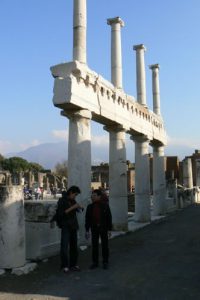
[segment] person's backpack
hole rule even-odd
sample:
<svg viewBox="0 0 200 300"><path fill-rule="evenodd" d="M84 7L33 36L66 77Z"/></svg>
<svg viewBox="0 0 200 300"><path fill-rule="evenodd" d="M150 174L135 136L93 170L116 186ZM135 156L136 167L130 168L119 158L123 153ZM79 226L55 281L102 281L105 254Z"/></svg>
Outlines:
<svg viewBox="0 0 200 300"><path fill-rule="evenodd" d="M60 228L62 228L63 214L63 198L59 198L58 203L57 201L57 206L55 214L52 220L56 222L56 225Z"/></svg>

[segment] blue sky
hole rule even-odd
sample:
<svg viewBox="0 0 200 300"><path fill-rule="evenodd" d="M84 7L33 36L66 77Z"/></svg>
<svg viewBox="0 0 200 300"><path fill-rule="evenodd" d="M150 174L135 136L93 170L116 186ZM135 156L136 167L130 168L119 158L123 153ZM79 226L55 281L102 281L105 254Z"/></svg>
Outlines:
<svg viewBox="0 0 200 300"><path fill-rule="evenodd" d="M122 30L123 78L124 91L136 97L135 53L132 49L132 45L143 43L147 49L145 56L147 85L147 105L152 110L151 73L147 66L154 63L160 63L161 110L169 140L169 144L166 148L166 155L177 155L182 158L193 153L195 149L200 149L199 129L200 99L200 39L199 35L200 21L199 15L200 9L200 0L150 0L100 0L87 0L88 14L87 51L89 67L102 75L107 79L110 79L110 27L106 23L107 18L119 16L124 20L125 26ZM59 110L52 105L53 88L53 79L50 72L50 66L72 60L72 22L73 0L1 0L0 7L1 48L0 63L1 69L0 73L1 91L0 101L1 107L0 130L0 153L5 154L10 152L23 150L33 145L49 142L57 142L67 138L68 121L59 115ZM107 160L108 157L108 135L100 125L92 123L92 142L101 146ZM128 158L133 160L133 152L134 146L127 135Z"/></svg>

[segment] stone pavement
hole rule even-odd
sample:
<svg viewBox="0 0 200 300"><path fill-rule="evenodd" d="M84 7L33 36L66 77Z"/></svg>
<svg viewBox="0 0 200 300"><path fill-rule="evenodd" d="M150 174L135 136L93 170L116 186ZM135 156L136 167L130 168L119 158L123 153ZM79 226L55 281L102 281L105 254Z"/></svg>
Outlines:
<svg viewBox="0 0 200 300"><path fill-rule="evenodd" d="M91 263L90 256L90 248L84 251L80 251L79 261L82 271L80 272L72 272L67 275L59 271L59 257L54 257L50 259L45 263L38 263L38 268L30 274L22 276L17 276L6 274L0 277L0 300L58 300L62 299L77 300L127 300L131 299L158 300L169 300L200 299L200 205L194 205L170 215L159 223L153 223L137 231L126 234L115 238L110 241L110 268L104 271L101 267L95 270L89 270L88 267Z"/></svg>

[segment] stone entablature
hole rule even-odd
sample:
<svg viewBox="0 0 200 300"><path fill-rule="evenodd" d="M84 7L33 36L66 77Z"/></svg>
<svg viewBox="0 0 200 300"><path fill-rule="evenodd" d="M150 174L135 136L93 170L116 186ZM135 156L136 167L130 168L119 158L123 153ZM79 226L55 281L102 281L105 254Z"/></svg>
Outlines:
<svg viewBox="0 0 200 300"><path fill-rule="evenodd" d="M142 134L152 141L154 140L166 145L166 133L164 129L162 117L158 116L147 108L137 102L135 98L127 94L122 90L115 87L108 81L87 67L87 66L76 61L74 62L64 63L51 67L52 74L55 79L54 88L54 94L53 101L54 105L66 111L73 110L87 109L92 112L92 119L105 125L120 125L130 134Z"/></svg>

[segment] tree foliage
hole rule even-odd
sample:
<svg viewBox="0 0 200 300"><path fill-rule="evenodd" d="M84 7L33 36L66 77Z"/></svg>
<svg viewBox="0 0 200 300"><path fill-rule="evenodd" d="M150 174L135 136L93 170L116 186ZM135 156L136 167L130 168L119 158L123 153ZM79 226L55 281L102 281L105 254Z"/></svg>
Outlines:
<svg viewBox="0 0 200 300"><path fill-rule="evenodd" d="M66 177L67 179L67 173L68 175L67 167L68 163L66 160L60 163L57 163L54 169L55 174L61 177Z"/></svg>
<svg viewBox="0 0 200 300"><path fill-rule="evenodd" d="M44 169L40 164L32 162L30 162L29 165L29 170L35 172L39 172L44 170Z"/></svg>
<svg viewBox="0 0 200 300"><path fill-rule="evenodd" d="M2 161L0 156L0 158L0 165L3 170L6 170L11 172L12 173L22 172L33 171L33 172L42 171L43 169L43 167L37 163L29 162L26 160L20 157L3 158Z"/></svg>
<svg viewBox="0 0 200 300"><path fill-rule="evenodd" d="M12 157L10 158L4 159L2 162L2 166L4 170L7 170L11 172L11 173L18 172L24 172L28 170L29 163L28 162L28 161L20 157Z"/></svg>

